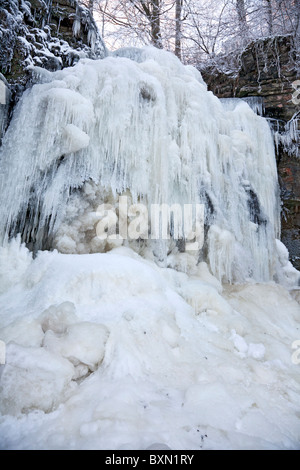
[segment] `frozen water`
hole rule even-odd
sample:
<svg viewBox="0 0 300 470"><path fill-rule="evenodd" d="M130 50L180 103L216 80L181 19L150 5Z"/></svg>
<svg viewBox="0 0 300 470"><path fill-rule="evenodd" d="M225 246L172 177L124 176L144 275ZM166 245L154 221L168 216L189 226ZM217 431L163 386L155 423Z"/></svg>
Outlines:
<svg viewBox="0 0 300 470"><path fill-rule="evenodd" d="M53 246L68 253L85 253L106 251L117 243L103 243L96 234L97 207L104 202L116 207L119 195L127 195L133 204L145 203L149 210L152 204L205 204L205 243L202 251L195 255L208 262L212 273L222 281L227 282L251 278L260 281L268 281L276 275L276 258L275 239L279 237L280 224L277 174L272 136L266 121L254 113L243 100L234 101L234 106L220 102L206 87L199 73L192 67L184 66L171 54L149 47L142 49L124 49L110 57L96 61L84 59L74 67L47 74L46 83L37 84L25 93L4 140L1 152L1 200L2 240L13 234L22 233L22 239L35 249ZM151 249L157 258L166 262L167 253L178 251L178 245L169 243L160 246L150 240L145 244L130 243L140 254L145 247Z"/></svg>
<svg viewBox="0 0 300 470"><path fill-rule="evenodd" d="M0 72L0 144L1 146L2 139L5 129L7 125L10 96L8 85L3 75Z"/></svg>
<svg viewBox="0 0 300 470"><path fill-rule="evenodd" d="M199 73L191 67L184 67L173 55L149 48L124 50L101 61L82 60L74 67L46 75L36 68L41 83L26 91L14 114L1 149L1 169L0 326L0 342L3 351L0 369L0 449L149 449L163 450L236 449L300 449L300 389L298 356L299 328L299 273L290 264L287 250L277 238L280 230L277 175L272 137L268 124L243 101L222 103L208 91ZM133 210L139 205L205 203L205 244L200 252L186 251L171 239L163 246L153 240L100 240L96 233L100 204L109 204L119 212L118 196L126 196ZM21 240L34 249L33 254Z"/></svg>

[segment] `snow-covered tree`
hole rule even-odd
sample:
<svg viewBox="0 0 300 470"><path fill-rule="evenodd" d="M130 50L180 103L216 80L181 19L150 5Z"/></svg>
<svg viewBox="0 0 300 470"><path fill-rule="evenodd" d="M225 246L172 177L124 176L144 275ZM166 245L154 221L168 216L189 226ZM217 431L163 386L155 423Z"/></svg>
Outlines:
<svg viewBox="0 0 300 470"><path fill-rule="evenodd" d="M294 34L299 44L300 0L81 0L92 10L101 32L109 48L114 49L126 46L138 46L149 44L172 51L182 60L196 65L199 61L215 59L221 53L236 53L246 46L250 41L266 36Z"/></svg>
<svg viewBox="0 0 300 470"><path fill-rule="evenodd" d="M236 0L236 9L238 18L238 22L240 34L243 42L247 41L249 36L249 30L247 20L247 13L245 4L245 0Z"/></svg>
<svg viewBox="0 0 300 470"><path fill-rule="evenodd" d="M173 0L169 3L162 0L94 0L94 16L101 23L102 33L108 39L113 47L115 43L119 45L122 44L127 45L130 43L134 45L150 43L159 48L163 48L162 27L161 23L167 12L174 4Z"/></svg>

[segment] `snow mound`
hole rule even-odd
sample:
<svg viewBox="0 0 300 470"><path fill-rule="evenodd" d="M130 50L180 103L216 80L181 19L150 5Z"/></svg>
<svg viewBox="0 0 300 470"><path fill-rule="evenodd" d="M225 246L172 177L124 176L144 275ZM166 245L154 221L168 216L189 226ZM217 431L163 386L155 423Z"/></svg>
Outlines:
<svg viewBox="0 0 300 470"><path fill-rule="evenodd" d="M15 277L15 283L7 282L0 297L1 324L0 337L7 346L6 363L0 367L1 406L0 427L0 447L8 449L180 449L299 449L300 436L299 381L299 366L293 360L293 344L299 337L299 305L287 289L272 282L263 284L249 283L222 287L202 263L197 273L190 275L171 268L159 268L155 262L144 259L128 248L118 248L106 254L67 255L56 252L40 252L33 260L26 248L14 242L14 249L7 247L6 259L10 264L10 278ZM4 279L8 268L1 263L0 274ZM13 263L16 254L26 262Z"/></svg>

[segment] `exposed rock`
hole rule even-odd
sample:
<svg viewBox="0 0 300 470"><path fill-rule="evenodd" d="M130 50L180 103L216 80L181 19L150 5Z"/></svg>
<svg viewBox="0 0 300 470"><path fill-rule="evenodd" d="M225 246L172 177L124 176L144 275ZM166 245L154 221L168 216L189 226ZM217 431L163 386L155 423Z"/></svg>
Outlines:
<svg viewBox="0 0 300 470"><path fill-rule="evenodd" d="M52 0L3 0L3 4L0 8L0 39L1 43L0 62L0 71L10 83L27 81L24 75L24 66L37 65L50 70L56 70L66 66L74 65L81 57L97 58L106 56L105 46L100 36L96 25L88 9L78 5L77 0L59 0L52 3Z"/></svg>
<svg viewBox="0 0 300 470"><path fill-rule="evenodd" d="M295 44L293 36L289 35L263 39L250 43L240 56L239 64L239 68L233 72L229 72L225 73L217 68L216 65L208 66L201 70L202 75L208 86L217 96L224 98L233 97L242 98L252 96L259 96L264 98L265 116L282 120L286 122L292 118L296 111L296 106L292 101L292 95L295 91L293 84L297 79L297 70Z"/></svg>
<svg viewBox="0 0 300 470"><path fill-rule="evenodd" d="M300 159L292 157L284 152L278 163L278 171L281 185L282 201L282 240L289 250L291 260L292 260L295 267L300 271Z"/></svg>
<svg viewBox="0 0 300 470"><path fill-rule="evenodd" d="M22 0L1 0L0 13L0 72L5 78L10 88L12 98L11 109L32 78L31 67L38 66L53 71L74 65L81 58L103 58L106 54L106 48L99 34L96 23L88 9L80 6L76 0L33 0L28 1Z"/></svg>

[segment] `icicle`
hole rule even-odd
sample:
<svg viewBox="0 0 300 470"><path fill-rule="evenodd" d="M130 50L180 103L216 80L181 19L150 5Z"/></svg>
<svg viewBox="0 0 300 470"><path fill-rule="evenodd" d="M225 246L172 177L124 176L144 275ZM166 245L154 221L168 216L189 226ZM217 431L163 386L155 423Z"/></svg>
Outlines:
<svg viewBox="0 0 300 470"><path fill-rule="evenodd" d="M76 38L77 37L80 35L81 29L81 23L80 19L76 17L74 20L73 25L73 34Z"/></svg>
<svg viewBox="0 0 300 470"><path fill-rule="evenodd" d="M300 113L298 110L291 119L291 120L286 123L281 120L267 118L274 137L275 144L278 150L279 145L282 145L283 149L289 154L294 156L299 157L300 128Z"/></svg>
<svg viewBox="0 0 300 470"><path fill-rule="evenodd" d="M0 146L1 144L3 135L7 124L10 95L8 84L2 74L0 74Z"/></svg>
<svg viewBox="0 0 300 470"><path fill-rule="evenodd" d="M242 98L251 108L254 112L260 116L263 116L265 111L264 103L264 99L261 97L255 96L252 96L248 97Z"/></svg>
<svg viewBox="0 0 300 470"><path fill-rule="evenodd" d="M52 73L49 83L38 84L24 94L4 139L1 155L1 202L2 238L21 232L24 241L35 249L54 247L66 252L85 253L107 250L121 243L119 239L104 241L97 237L96 228L99 217L98 205L109 203L118 215L120 195L127 195L129 204L144 204L150 215L153 204L177 205L182 208L186 205L205 204L205 239L203 248L194 253L193 257L207 260L213 273L221 280L231 282L251 277L257 280L267 280L273 277L275 239L280 232L277 173L272 136L266 121L251 110L243 100L231 100L222 103L208 91L198 71L192 67L184 66L171 54L150 47L139 50L124 50L111 57L99 61L83 60L72 68ZM130 239L123 241L138 250L152 250L160 261L167 263L167 255L184 249L184 245L174 240L174 233L181 230L173 225L173 240Z"/></svg>
<svg viewBox="0 0 300 470"><path fill-rule="evenodd" d="M87 37L88 43L91 47L91 48L94 52L96 42L96 38L97 38L95 30L92 28L91 27L88 31L88 35Z"/></svg>

